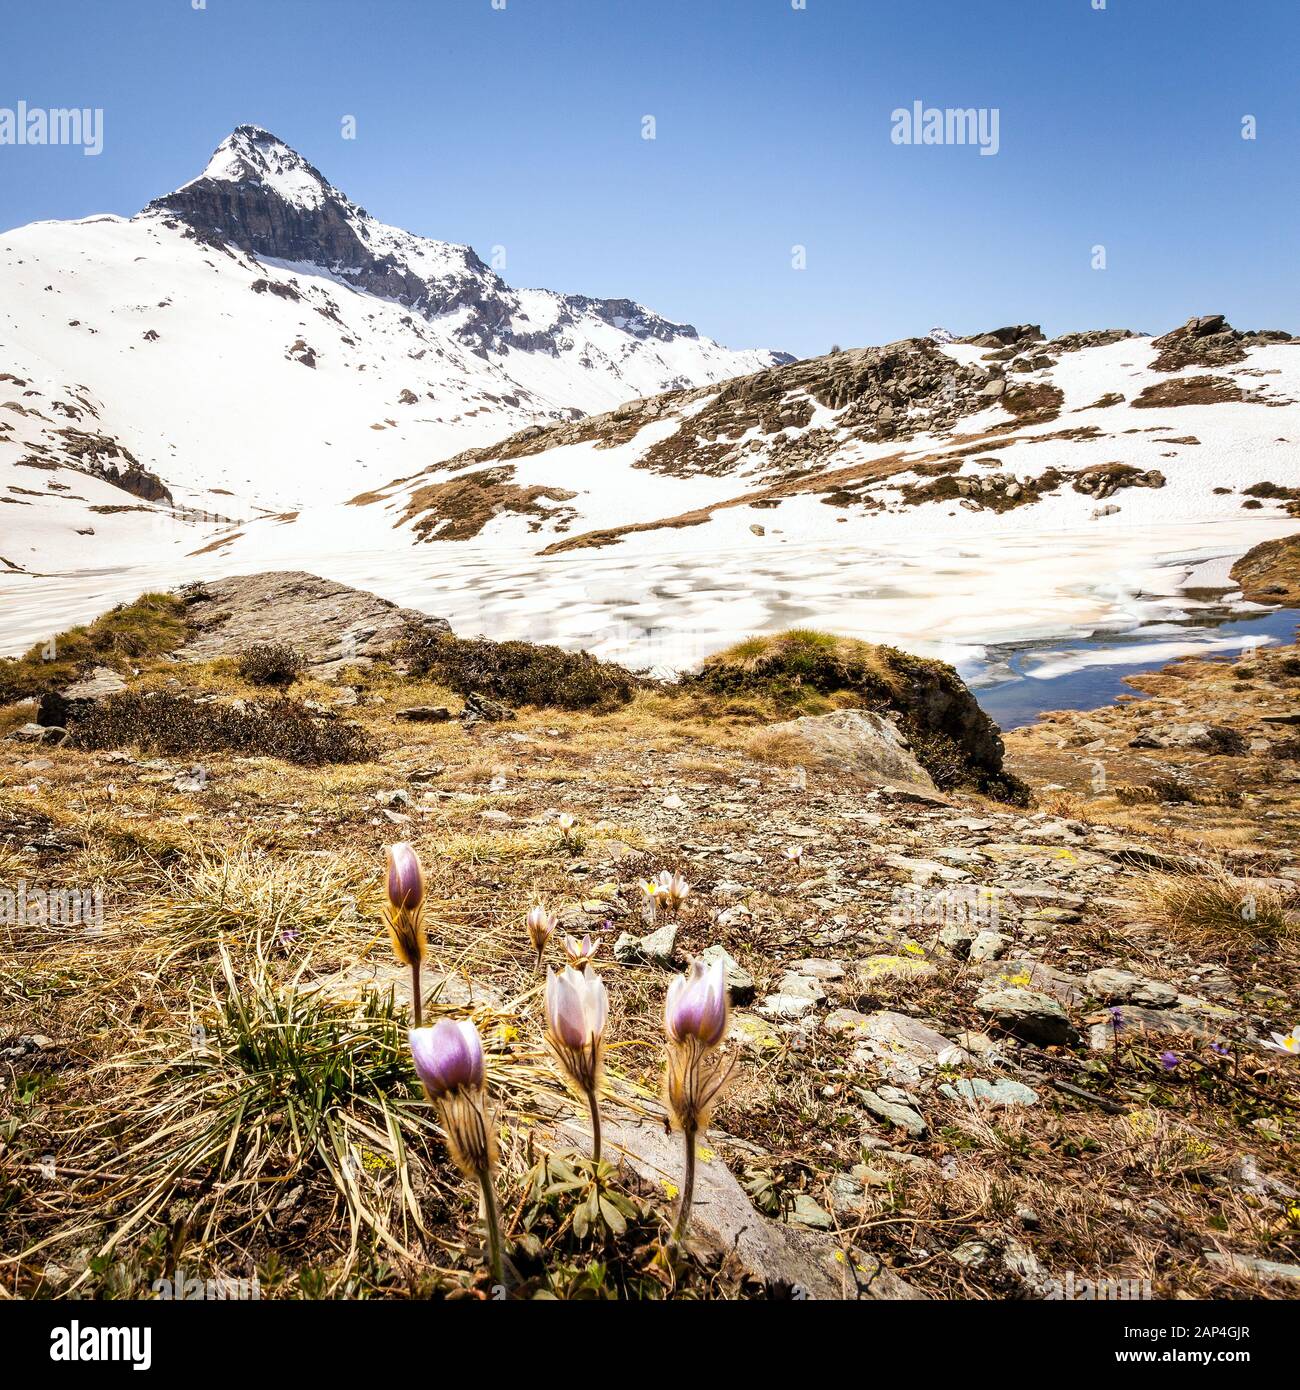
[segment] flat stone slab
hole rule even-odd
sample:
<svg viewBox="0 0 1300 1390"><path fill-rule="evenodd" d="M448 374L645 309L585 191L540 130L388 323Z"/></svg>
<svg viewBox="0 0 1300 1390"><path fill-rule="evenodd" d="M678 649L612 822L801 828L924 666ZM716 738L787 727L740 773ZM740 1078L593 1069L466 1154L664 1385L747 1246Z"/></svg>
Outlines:
<svg viewBox="0 0 1300 1390"><path fill-rule="evenodd" d="M1262 1279L1280 1281L1295 1284L1300 1283L1300 1265L1283 1263L1229 1253L1206 1251L1203 1257L1206 1263L1220 1268L1251 1275Z"/></svg>
<svg viewBox="0 0 1300 1390"><path fill-rule="evenodd" d="M1126 1032L1161 1034L1188 1033L1207 1041L1214 1041L1222 1035L1224 1026L1240 1016L1233 1011L1224 1009L1218 1013L1194 1012L1182 1008L1163 1010L1136 1005L1117 1005L1120 1017L1118 1023L1121 1042ZM1115 1044L1116 1020L1106 1017L1092 1023L1088 1031L1088 1045L1094 1051L1111 1051Z"/></svg>
<svg viewBox="0 0 1300 1390"><path fill-rule="evenodd" d="M974 1006L1008 1032L1029 1042L1045 1045L1070 1043L1077 1036L1067 1013L1057 1001L1046 994L1024 988L1007 988L992 991L976 999Z"/></svg>
<svg viewBox="0 0 1300 1390"><path fill-rule="evenodd" d="M700 959L709 967L716 961L722 961L725 981L730 1001L734 1004L744 1004L753 1000L755 993L755 980L721 945L712 945L700 953Z"/></svg>
<svg viewBox="0 0 1300 1390"><path fill-rule="evenodd" d="M370 991L383 997L392 991L396 1005L411 1010L411 975L408 967L376 953L331 975L301 984L298 988L305 993L319 993L341 1002L359 1001ZM425 968L421 976L421 992L426 1013L439 1008L461 1009L476 1004L500 1005L502 999L496 992L457 973L444 974Z"/></svg>
<svg viewBox="0 0 1300 1390"><path fill-rule="evenodd" d="M785 1046L785 1039L777 1029L764 1019L750 1013L737 1012L732 1014L729 1026L728 1039L749 1050L761 1054L779 1051Z"/></svg>
<svg viewBox="0 0 1300 1390"><path fill-rule="evenodd" d="M446 620L399 606L376 595L305 572L276 571L187 585L176 592L187 603L187 618L199 631L177 654L184 661L204 661L235 655L258 643L283 642L300 651L313 675L331 678L349 664L389 657L410 624L431 633L451 634Z"/></svg>
<svg viewBox="0 0 1300 1390"><path fill-rule="evenodd" d="M622 933L614 945L614 957L620 964L631 965L642 963L670 970L677 962L676 942L678 929L674 923L669 922L638 939L629 933Z"/></svg>
<svg viewBox="0 0 1300 1390"><path fill-rule="evenodd" d="M1029 989L1048 995L1062 1004L1068 1006L1082 1003L1089 992L1080 978L1059 970L1040 961L1018 957L1002 959L986 966L983 977L987 987L991 989L1005 987Z"/></svg>
<svg viewBox="0 0 1300 1390"><path fill-rule="evenodd" d="M915 1084L941 1064L940 1058L955 1062L967 1056L952 1041L919 1020L898 1012L882 1010L867 1014L840 1008L827 1016L824 1027L831 1033L847 1033L857 1042L852 1058L856 1065L877 1071L890 1081L904 1086Z"/></svg>
<svg viewBox="0 0 1300 1390"><path fill-rule="evenodd" d="M1101 968L1091 971L1085 978L1086 987L1100 1000L1107 1005L1129 1003L1159 1008L1170 1007L1178 1002L1178 991L1168 985L1147 979L1121 969Z"/></svg>
<svg viewBox="0 0 1300 1390"><path fill-rule="evenodd" d="M893 1088L883 1088L879 1091L858 1088L857 1093L863 1104L874 1116L888 1124L904 1129L912 1137L923 1137L926 1132L926 1123L922 1115L909 1102L905 1094L900 1092L895 1095Z"/></svg>
<svg viewBox="0 0 1300 1390"><path fill-rule="evenodd" d="M816 1008L818 1002L808 994L773 993L766 996L758 1006L758 1012L768 1018L791 1020L802 1018Z"/></svg>
<svg viewBox="0 0 1300 1390"><path fill-rule="evenodd" d="M868 957L861 962L858 968L858 980L864 985L886 980L904 981L927 978L935 973L935 967L921 957L882 954Z"/></svg>
<svg viewBox="0 0 1300 1390"><path fill-rule="evenodd" d="M771 726L770 733L792 735L806 746L810 762L880 782L907 784L923 792L936 793L933 780L921 765L894 721L878 713L861 709L846 709L819 716L807 716Z"/></svg>
<svg viewBox="0 0 1300 1390"><path fill-rule="evenodd" d="M94 668L90 676L65 688L61 693L67 701L87 700L96 701L126 690L128 684L122 676L110 668L100 666Z"/></svg>
<svg viewBox="0 0 1300 1390"><path fill-rule="evenodd" d="M832 1234L773 1221L761 1215L706 1137L699 1150L695 1195L687 1241L722 1254L733 1254L747 1273L774 1293L818 1300L912 1300L926 1297L870 1254L844 1244ZM665 1210L671 1212L679 1192L683 1160L681 1135L666 1133L663 1116L641 1117L607 1104L602 1117L605 1157L612 1162L622 1162L663 1194ZM585 1152L591 1138L587 1126L575 1118L561 1117L538 1125L537 1136Z"/></svg>
<svg viewBox="0 0 1300 1390"><path fill-rule="evenodd" d="M1038 1100L1038 1093L1028 1086L1007 1077L993 1081L982 1078L963 1079L950 1084L946 1083L939 1087L939 1092L951 1100L960 1100L975 1104L984 1104L999 1108L1010 1108L1035 1104Z"/></svg>

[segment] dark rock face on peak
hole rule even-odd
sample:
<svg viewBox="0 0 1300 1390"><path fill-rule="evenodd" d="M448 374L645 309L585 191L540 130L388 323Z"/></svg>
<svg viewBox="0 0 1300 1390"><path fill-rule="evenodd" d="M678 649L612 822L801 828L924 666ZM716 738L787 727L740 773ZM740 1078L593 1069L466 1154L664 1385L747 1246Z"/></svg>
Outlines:
<svg viewBox="0 0 1300 1390"><path fill-rule="evenodd" d="M518 294L467 246L431 241L380 223L328 182L316 168L271 133L254 126L241 126L219 147L201 177L150 203L144 212L177 219L201 240L234 246L253 256L318 266L364 292L403 304L428 318L469 310L455 335L476 353L516 351L558 353L575 323L605 323L634 339L666 341L700 338L694 327L669 321L630 300L551 295L544 326L531 320ZM769 354L773 361L794 360L783 354Z"/></svg>
<svg viewBox="0 0 1300 1390"><path fill-rule="evenodd" d="M255 256L312 264L342 276L360 290L415 306L428 297L429 285L391 254L378 254L363 242L356 224L368 215L327 182L317 169L270 134L255 127L240 126L215 155L206 172L191 183L150 203L146 211L173 214L196 232L225 242ZM429 308L438 312L456 306L450 302L430 303ZM470 252L477 269L488 269Z"/></svg>
<svg viewBox="0 0 1300 1390"><path fill-rule="evenodd" d="M1023 324L1001 327L984 333L956 339L960 343L995 349L1001 347L1011 347L1020 348L1043 339L1044 335L1039 325Z"/></svg>

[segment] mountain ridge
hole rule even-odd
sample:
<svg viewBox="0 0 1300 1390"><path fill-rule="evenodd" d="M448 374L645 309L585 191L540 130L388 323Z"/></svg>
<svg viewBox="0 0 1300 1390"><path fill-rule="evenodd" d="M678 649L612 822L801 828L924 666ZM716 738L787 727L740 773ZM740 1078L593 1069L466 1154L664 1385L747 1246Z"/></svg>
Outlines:
<svg viewBox="0 0 1300 1390"><path fill-rule="evenodd" d="M221 518L280 520L310 504L338 500L460 447L505 435L529 423L575 418L654 391L704 384L787 359L769 350L733 351L632 301L513 289L468 247L418 237L374 219L296 151L260 128L244 126L223 141L197 177L128 218L111 215L30 224L0 236L0 494L24 535L3 551L10 570L43 571L82 556L189 555Z"/></svg>
<svg viewBox="0 0 1300 1390"><path fill-rule="evenodd" d="M430 240L380 222L329 182L313 164L261 126L241 125L218 147L205 170L195 179L145 205L144 214L175 215L198 235L215 237L258 257L320 266L361 290L402 303L428 317L470 311L454 333L476 351L558 351L561 335L587 313L637 338L699 339L695 326L671 321L629 298L605 299L547 291L516 291L467 245ZM534 328L523 294L552 297L556 316L551 324ZM787 353L771 353L774 362L795 360Z"/></svg>

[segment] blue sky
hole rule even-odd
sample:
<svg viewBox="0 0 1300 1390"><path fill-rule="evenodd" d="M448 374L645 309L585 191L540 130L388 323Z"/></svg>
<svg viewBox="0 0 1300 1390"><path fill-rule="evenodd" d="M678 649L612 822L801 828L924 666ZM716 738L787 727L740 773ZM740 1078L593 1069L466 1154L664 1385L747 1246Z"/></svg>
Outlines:
<svg viewBox="0 0 1300 1390"><path fill-rule="evenodd" d="M1009 322L1040 321L1049 332L1116 325L1161 332L1193 313L1224 311L1237 326L1300 329L1295 205L1300 164L1300 4L1295 0L1105 0L910 0L660 0L419 0L189 0L51 0L7 7L0 63L0 105L103 107L104 153L0 146L0 226L107 211L127 214L195 175L236 123L255 122L282 136L374 215L429 236L507 250L506 278L517 284L637 299L733 346L776 346L802 355L921 333L938 323L966 333ZM919 100L931 107L997 107L1001 149L991 158L970 146L904 146L891 142L891 112ZM1241 139L1243 115L1256 117L1257 139ZM792 269L792 246L806 247L806 269ZM1092 269L1093 246L1106 247L1106 270ZM357 139L340 136L346 115L357 118ZM656 139L642 139L643 116L655 116Z"/></svg>

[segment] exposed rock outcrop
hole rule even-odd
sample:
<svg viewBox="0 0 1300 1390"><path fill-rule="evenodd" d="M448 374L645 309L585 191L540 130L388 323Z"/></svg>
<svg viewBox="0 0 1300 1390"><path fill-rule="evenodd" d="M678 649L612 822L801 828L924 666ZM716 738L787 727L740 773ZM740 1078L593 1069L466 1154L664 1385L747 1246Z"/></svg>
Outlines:
<svg viewBox="0 0 1300 1390"><path fill-rule="evenodd" d="M312 676L331 678L349 664L363 664L394 655L397 644L413 629L448 635L451 629L445 620L399 606L373 594L303 572L270 572L188 585L177 591L187 604L189 620L198 633L177 655L196 662L239 654L252 644L271 641L286 642L301 653Z"/></svg>
<svg viewBox="0 0 1300 1390"><path fill-rule="evenodd" d="M1152 364L1155 370L1172 372L1191 366L1223 366L1245 361L1247 346L1271 342L1291 342L1291 335L1278 330L1263 330L1247 333L1234 329L1221 313L1192 317L1185 324L1153 340L1152 346L1159 351Z"/></svg>
<svg viewBox="0 0 1300 1390"><path fill-rule="evenodd" d="M677 428L652 445L635 466L667 476L724 476L754 468L753 438L762 437L771 445L761 470L776 477L822 464L844 448L846 440L870 443L908 438L925 431L946 432L960 419L996 403L1006 387L1000 368L960 365L929 339L905 339L885 346L841 351L735 378L725 383L631 400L603 414L548 426L532 425L504 439L439 461L425 472L437 475L534 456L559 447L587 443L606 449L625 444L654 422L677 419ZM412 491L404 521L428 511L417 526L435 525L442 494L423 500L419 489ZM836 431L809 429L818 406L841 412ZM1059 406L1060 393L1048 387L1050 399L1033 398L1036 407ZM381 494L367 493L352 500L359 505L374 501Z"/></svg>
<svg viewBox="0 0 1300 1390"><path fill-rule="evenodd" d="M1254 547L1234 563L1230 572L1232 578L1241 586L1246 598L1254 602L1291 606L1300 604L1300 531L1291 535L1263 542Z"/></svg>
<svg viewBox="0 0 1300 1390"><path fill-rule="evenodd" d="M789 735L807 746L809 761L831 766L848 773L882 782L901 782L934 789L934 781L917 760L894 718L868 710L849 709L816 716L807 716L773 726L770 731L774 736Z"/></svg>
<svg viewBox="0 0 1300 1390"><path fill-rule="evenodd" d="M683 677L683 683L724 695L757 694L797 709L810 695L825 696L862 706L815 727L851 733L876 747L875 757L885 757L886 722L898 737L902 752L924 769L931 784L942 789L970 785L990 795L1014 801L1023 798L1023 788L1003 771L1003 745L998 729L952 666L884 646L812 632L797 631L749 640L708 659L698 671ZM844 725L841 716L871 711L885 719L881 723Z"/></svg>
<svg viewBox="0 0 1300 1390"><path fill-rule="evenodd" d="M57 691L48 691L41 696L35 722L44 727L65 728L71 722L82 717L99 703L127 689L127 683L117 672L108 667L98 666L84 679Z"/></svg>

